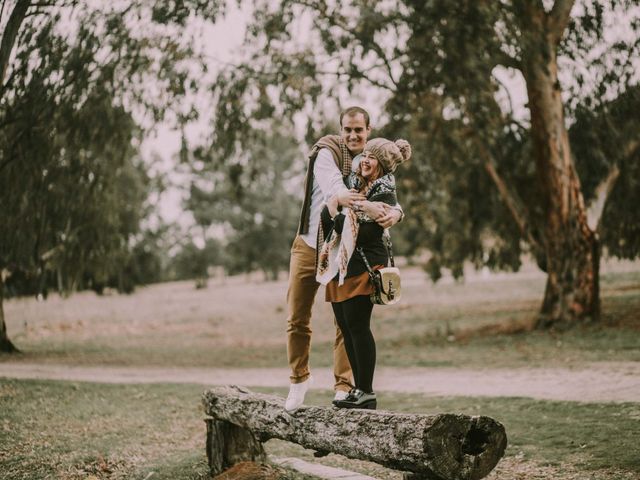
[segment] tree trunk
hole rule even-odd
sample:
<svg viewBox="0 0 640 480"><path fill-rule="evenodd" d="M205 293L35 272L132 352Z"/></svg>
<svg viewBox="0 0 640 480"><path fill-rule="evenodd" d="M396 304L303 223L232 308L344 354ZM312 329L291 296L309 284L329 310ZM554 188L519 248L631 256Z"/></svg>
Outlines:
<svg viewBox="0 0 640 480"><path fill-rule="evenodd" d="M550 21L543 11L530 11L526 27L528 32L523 41L523 74L526 80L531 116L531 132L537 172L544 204L544 225L542 229L548 276L544 299L538 322L538 328L561 327L571 326L580 320L599 320L600 310L598 283L600 245L596 233L589 228L580 182L575 169L565 122L558 72L556 47L560 37L557 32L550 31Z"/></svg>
<svg viewBox="0 0 640 480"><path fill-rule="evenodd" d="M15 353L19 351L13 344L8 337L7 332L5 321L3 306L4 298L4 278L2 270L0 268L0 352L11 353Z"/></svg>
<svg viewBox="0 0 640 480"><path fill-rule="evenodd" d="M214 417L208 429L207 449L212 470L217 469L222 462L210 460L230 456L228 444L234 444L234 455L243 459L251 459L260 453L251 442L238 442L233 438L227 439L220 435L220 423L231 423L246 438L254 438L261 442L273 438L290 441L323 454L333 452L350 458L372 461L393 469L415 473L414 479L451 480L479 479L489 474L503 455L507 442L504 426L490 418L450 414L404 414L382 411L337 409L332 407L303 407L293 414L285 413L282 397L253 393L241 387L232 386L215 388L206 392L203 399L206 414ZM247 443L251 448L245 450Z"/></svg>
<svg viewBox="0 0 640 480"><path fill-rule="evenodd" d="M266 460L266 454L261 444L250 431L230 423L209 418L206 420L207 426L207 440L206 451L211 473L215 475L222 472L236 464L244 461L263 462Z"/></svg>
<svg viewBox="0 0 640 480"><path fill-rule="evenodd" d="M599 272L600 248L600 243L596 234L587 228L585 223L581 222L576 228L567 228L558 232L549 232L549 235L558 235L548 239L548 274L543 303L537 324L537 328L568 328L579 322L596 321L600 319Z"/></svg>

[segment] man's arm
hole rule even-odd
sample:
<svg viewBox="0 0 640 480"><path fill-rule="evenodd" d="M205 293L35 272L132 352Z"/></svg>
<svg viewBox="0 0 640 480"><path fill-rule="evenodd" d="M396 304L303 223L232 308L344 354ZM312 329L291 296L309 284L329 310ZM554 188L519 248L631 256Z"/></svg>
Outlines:
<svg viewBox="0 0 640 480"><path fill-rule="evenodd" d="M399 204L393 205L389 205L383 202L376 202L364 201L358 203L359 208L366 214L384 228L389 228L403 219L404 215L402 208Z"/></svg>
<svg viewBox="0 0 640 480"><path fill-rule="evenodd" d="M400 205L398 204L392 206L386 206L385 210L386 210L385 214L384 214L375 221L384 228L389 228L398 223L404 218L404 213Z"/></svg>
<svg viewBox="0 0 640 480"><path fill-rule="evenodd" d="M341 172L338 168L329 149L323 148L318 153L314 166L314 176L317 181L323 196L326 200L336 195L339 205L349 207L353 206L354 202L365 199L364 195L348 190L343 181Z"/></svg>

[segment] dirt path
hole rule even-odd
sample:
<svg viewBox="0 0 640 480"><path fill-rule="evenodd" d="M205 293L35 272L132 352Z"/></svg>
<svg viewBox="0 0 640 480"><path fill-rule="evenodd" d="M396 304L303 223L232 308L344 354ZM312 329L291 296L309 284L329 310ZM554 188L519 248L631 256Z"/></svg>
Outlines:
<svg viewBox="0 0 640 480"><path fill-rule="evenodd" d="M580 369L567 368L493 369L405 368L380 368L376 371L375 386L378 391L396 391L420 393L436 396L520 396L540 399L588 402L640 402L640 362L592 363ZM208 386L230 384L253 386L286 387L289 381L287 369L273 368L238 369L188 368L77 366L2 362L0 366L0 378L45 379L100 382L109 383L194 383ZM327 369L315 369L313 388L329 389L333 382L331 372Z"/></svg>

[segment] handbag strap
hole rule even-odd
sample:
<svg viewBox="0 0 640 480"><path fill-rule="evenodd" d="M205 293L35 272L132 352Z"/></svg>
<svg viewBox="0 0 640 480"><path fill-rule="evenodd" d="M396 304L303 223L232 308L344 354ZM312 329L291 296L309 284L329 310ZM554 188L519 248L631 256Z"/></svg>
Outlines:
<svg viewBox="0 0 640 480"><path fill-rule="evenodd" d="M375 274L369 263L363 250L362 247L357 247L356 250L360 255L361 256L366 267L369 275L372 279L375 277Z"/></svg>
<svg viewBox="0 0 640 480"><path fill-rule="evenodd" d="M387 250L389 262L391 267L395 267L395 264L392 249L392 245L390 237L387 229L383 235L385 238L385 246ZM362 247L357 247L356 250L361 256L369 274L373 278L375 274L368 261Z"/></svg>
<svg viewBox="0 0 640 480"><path fill-rule="evenodd" d="M390 236L388 229L386 229L383 235L385 238L385 245L387 249L388 256L390 264L391 267L395 267L395 265L392 248L392 244Z"/></svg>

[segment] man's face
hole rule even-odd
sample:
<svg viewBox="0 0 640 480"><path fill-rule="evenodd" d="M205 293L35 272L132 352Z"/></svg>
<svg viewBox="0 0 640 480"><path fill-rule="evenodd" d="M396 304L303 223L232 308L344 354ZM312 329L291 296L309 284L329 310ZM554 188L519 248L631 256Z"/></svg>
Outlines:
<svg viewBox="0 0 640 480"><path fill-rule="evenodd" d="M361 113L357 113L353 115L345 115L342 120L341 132L341 136L343 140L352 154L360 154L363 150L372 127L367 127L364 115Z"/></svg>

